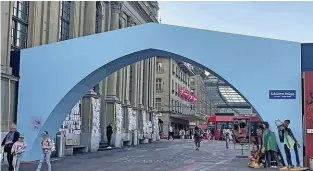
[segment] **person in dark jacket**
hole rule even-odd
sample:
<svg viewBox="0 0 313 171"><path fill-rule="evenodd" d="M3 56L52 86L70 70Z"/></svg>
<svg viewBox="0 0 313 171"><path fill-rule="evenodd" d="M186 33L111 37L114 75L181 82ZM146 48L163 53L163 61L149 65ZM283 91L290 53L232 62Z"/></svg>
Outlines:
<svg viewBox="0 0 313 171"><path fill-rule="evenodd" d="M13 145L17 140L18 142L19 136L20 138L20 134L16 129L16 125L14 124L10 124L9 129L10 130L8 134L6 135L1 144L1 147L4 147L4 152L8 153L7 154L7 159L9 166L9 171L14 171L13 162L13 156L11 152Z"/></svg>
<svg viewBox="0 0 313 171"><path fill-rule="evenodd" d="M195 143L197 152L198 151L200 147L200 143L202 138L201 137L201 133L199 127L196 126L195 128L194 135L194 139Z"/></svg>
<svg viewBox="0 0 313 171"><path fill-rule="evenodd" d="M279 138L281 143L284 143L284 148L286 156L287 164L288 162L288 167L293 167L291 156L291 154L290 150L294 149L296 157L297 167L300 167L300 161L298 152L298 148L300 148L300 146L297 140L289 127L290 121L291 120L285 120L283 124L285 129L279 130Z"/></svg>
<svg viewBox="0 0 313 171"><path fill-rule="evenodd" d="M108 143L108 148L111 148L111 139L113 132L112 123L108 123L110 124L106 127L106 131Z"/></svg>

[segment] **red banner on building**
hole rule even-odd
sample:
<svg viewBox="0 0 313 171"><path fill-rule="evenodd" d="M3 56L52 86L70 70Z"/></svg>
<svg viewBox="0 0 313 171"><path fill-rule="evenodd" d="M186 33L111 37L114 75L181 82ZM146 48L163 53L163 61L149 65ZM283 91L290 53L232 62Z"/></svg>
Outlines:
<svg viewBox="0 0 313 171"><path fill-rule="evenodd" d="M305 161L305 165L308 166L309 164L309 157L313 157L313 148L312 144L313 140L313 97L313 71L307 71L309 72L304 72L304 109L305 135L305 148L306 146L305 153L305 157L306 157Z"/></svg>
<svg viewBox="0 0 313 171"><path fill-rule="evenodd" d="M188 101L189 102L193 104L197 102L197 97L192 93L194 92L192 92L187 89L183 87L180 87L178 93L179 97L181 97L183 99Z"/></svg>

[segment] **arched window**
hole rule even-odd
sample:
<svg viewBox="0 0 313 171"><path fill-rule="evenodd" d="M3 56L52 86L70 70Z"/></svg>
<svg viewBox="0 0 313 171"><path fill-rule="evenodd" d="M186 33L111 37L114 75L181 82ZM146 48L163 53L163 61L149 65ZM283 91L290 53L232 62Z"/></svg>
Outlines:
<svg viewBox="0 0 313 171"><path fill-rule="evenodd" d="M96 20L95 25L96 23L95 28L95 33L100 33L102 28L102 17L103 19L102 11L102 7L100 2L97 2L96 5Z"/></svg>
<svg viewBox="0 0 313 171"><path fill-rule="evenodd" d="M59 30L59 41L67 40L69 39L70 25L70 14L71 2L69 1L61 1L60 4L60 21Z"/></svg>
<svg viewBox="0 0 313 171"><path fill-rule="evenodd" d="M26 48L27 46L28 29L29 9L29 2L25 1L15 1L13 7L12 20L11 37L12 39L11 44L12 50L16 50Z"/></svg>

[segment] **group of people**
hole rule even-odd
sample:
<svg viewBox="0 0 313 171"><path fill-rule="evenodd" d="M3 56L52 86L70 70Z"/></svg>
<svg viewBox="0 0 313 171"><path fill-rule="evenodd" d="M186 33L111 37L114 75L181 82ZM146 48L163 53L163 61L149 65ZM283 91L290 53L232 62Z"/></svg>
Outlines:
<svg viewBox="0 0 313 171"><path fill-rule="evenodd" d="M205 132L205 131L201 129L197 126L193 129L191 129L186 131L182 129L179 131L179 135L180 139L186 139L184 138L190 139L194 139L195 144L197 152L199 150L201 141L203 139ZM170 139L174 140L174 130L172 126L169 126L168 140Z"/></svg>
<svg viewBox="0 0 313 171"><path fill-rule="evenodd" d="M179 139L194 139L195 129L179 129L181 130L177 131L176 135L179 134L176 137L179 137ZM213 140L214 138L214 130L210 129L201 129L199 126L198 128L199 130L204 139ZM172 126L169 126L169 131L167 139L173 139L174 141L175 137L175 132Z"/></svg>
<svg viewBox="0 0 313 171"><path fill-rule="evenodd" d="M27 143L25 142L24 135L18 132L15 124L10 124L9 129L10 130L4 138L1 144L1 148L3 152L2 154L6 153L7 155L7 159L9 167L9 171L18 171L19 169L21 160L25 151L27 147ZM48 167L48 171L51 171L51 166L50 157L52 152L55 151L55 146L53 141L49 136L48 132L44 131L42 134L42 139L41 144L42 154L37 168L36 171L40 171L42 166L43 162L46 161Z"/></svg>
<svg viewBox="0 0 313 171"><path fill-rule="evenodd" d="M259 127L258 134L257 138L253 142L253 147L251 152L250 161L249 165L255 168L258 168L264 166L265 168L272 167L282 167L283 163L279 159L279 151L278 146L274 132L270 130L268 122L264 122ZM290 128L289 129L290 120L285 120L278 131L279 138L280 142L284 144L284 149L286 154L287 166L281 169L289 169L294 167L292 162L290 151L292 148L295 152L297 165L295 167L300 167L300 162L299 158L298 149L300 146L297 140L293 134ZM273 166L272 163L276 163Z"/></svg>

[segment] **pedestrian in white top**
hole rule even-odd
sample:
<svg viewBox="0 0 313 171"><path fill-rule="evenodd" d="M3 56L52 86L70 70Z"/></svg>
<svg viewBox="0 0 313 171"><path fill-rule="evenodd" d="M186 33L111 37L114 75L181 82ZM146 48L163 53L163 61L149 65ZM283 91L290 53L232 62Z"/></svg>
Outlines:
<svg viewBox="0 0 313 171"><path fill-rule="evenodd" d="M173 141L174 139L174 130L172 126L170 126L169 129L168 141L172 136Z"/></svg>

